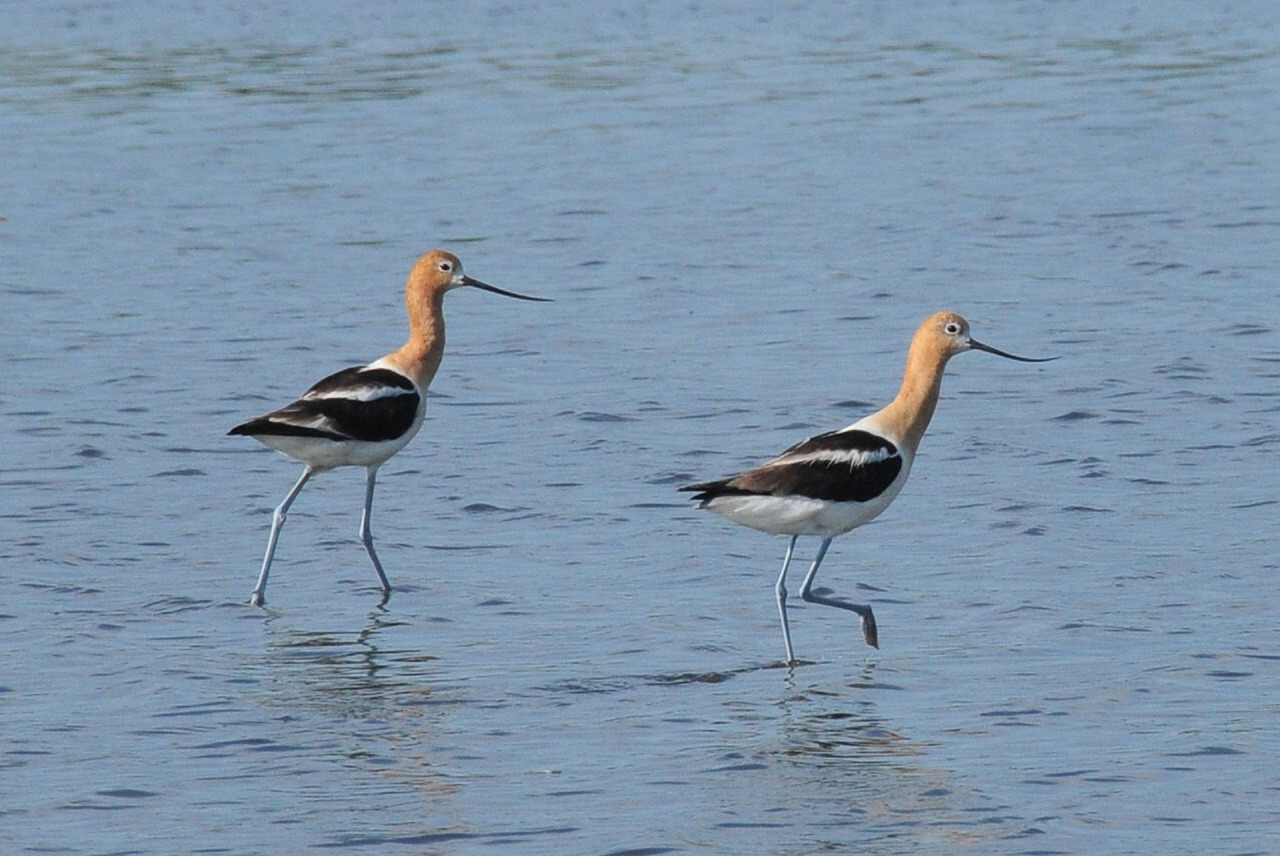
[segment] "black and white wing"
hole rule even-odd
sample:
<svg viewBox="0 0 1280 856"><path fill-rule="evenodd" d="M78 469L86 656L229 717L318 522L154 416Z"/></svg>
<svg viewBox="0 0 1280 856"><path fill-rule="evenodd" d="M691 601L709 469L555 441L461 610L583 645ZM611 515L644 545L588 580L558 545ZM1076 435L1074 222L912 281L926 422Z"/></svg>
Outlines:
<svg viewBox="0 0 1280 856"><path fill-rule="evenodd" d="M394 440L405 434L415 422L421 402L421 393L408 377L387 368L354 367L340 371L317 382L298 400L282 408L234 427L229 433L254 436L278 435L321 438L338 441L380 442Z"/></svg>
<svg viewBox="0 0 1280 856"><path fill-rule="evenodd" d="M793 446L774 459L756 468L728 479L685 486L679 490L695 492L694 499L705 503L720 496L739 495L796 496L831 502L868 502L886 491L902 471L904 460L897 446L886 438L861 429L846 428L811 437Z"/></svg>

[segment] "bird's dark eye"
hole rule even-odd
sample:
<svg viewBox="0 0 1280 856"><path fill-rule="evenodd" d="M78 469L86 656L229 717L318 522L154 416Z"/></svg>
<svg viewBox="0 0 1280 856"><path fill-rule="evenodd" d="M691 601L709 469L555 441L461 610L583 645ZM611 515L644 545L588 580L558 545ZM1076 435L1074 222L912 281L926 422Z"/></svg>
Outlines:
<svg viewBox="0 0 1280 856"><path fill-rule="evenodd" d="M439 269L445 272L450 272L453 268L451 263L447 261L444 261L439 264Z"/></svg>
<svg viewBox="0 0 1280 856"><path fill-rule="evenodd" d="M958 323L950 322L944 326L944 332L950 335L955 335L961 333L961 327Z"/></svg>

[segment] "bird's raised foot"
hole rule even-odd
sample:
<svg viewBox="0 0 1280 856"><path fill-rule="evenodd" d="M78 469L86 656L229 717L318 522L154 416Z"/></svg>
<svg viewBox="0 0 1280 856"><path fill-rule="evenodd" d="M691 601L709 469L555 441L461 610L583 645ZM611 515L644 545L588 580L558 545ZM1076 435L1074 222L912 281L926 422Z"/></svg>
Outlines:
<svg viewBox="0 0 1280 856"><path fill-rule="evenodd" d="M866 606L864 611L859 613L862 632L865 640L868 645L878 649L878 630L875 618L870 606Z"/></svg>

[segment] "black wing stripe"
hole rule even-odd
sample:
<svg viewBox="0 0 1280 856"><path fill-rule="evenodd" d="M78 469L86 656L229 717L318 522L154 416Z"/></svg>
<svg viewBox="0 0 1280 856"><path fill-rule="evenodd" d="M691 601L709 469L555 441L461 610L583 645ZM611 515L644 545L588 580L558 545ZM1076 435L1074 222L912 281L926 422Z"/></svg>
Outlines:
<svg viewBox="0 0 1280 856"><path fill-rule="evenodd" d="M300 402L297 406L300 415L312 415L324 417L339 431L346 435L346 439L373 442L393 440L403 435L411 426L415 418L421 397L416 392L366 401L340 398L317 399Z"/></svg>

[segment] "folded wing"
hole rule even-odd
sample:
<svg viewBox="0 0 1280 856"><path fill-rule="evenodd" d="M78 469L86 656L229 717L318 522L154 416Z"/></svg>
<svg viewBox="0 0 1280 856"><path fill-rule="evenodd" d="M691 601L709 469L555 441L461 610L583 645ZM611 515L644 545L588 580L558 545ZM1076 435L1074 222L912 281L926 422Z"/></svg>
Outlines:
<svg viewBox="0 0 1280 856"><path fill-rule="evenodd" d="M298 400L284 407L235 427L228 433L255 436L279 435L323 438L336 441L355 440L369 442L390 441L402 436L413 425L422 397L410 379L390 369L357 367L337 372L316 383Z"/></svg>
<svg viewBox="0 0 1280 856"><path fill-rule="evenodd" d="M728 479L691 485L679 489L696 492L693 498L705 504L719 496L738 495L796 496L831 502L867 502L885 492L901 472L903 460L897 446L885 438L863 430L847 428L814 436L795 445L776 458L754 469Z"/></svg>

